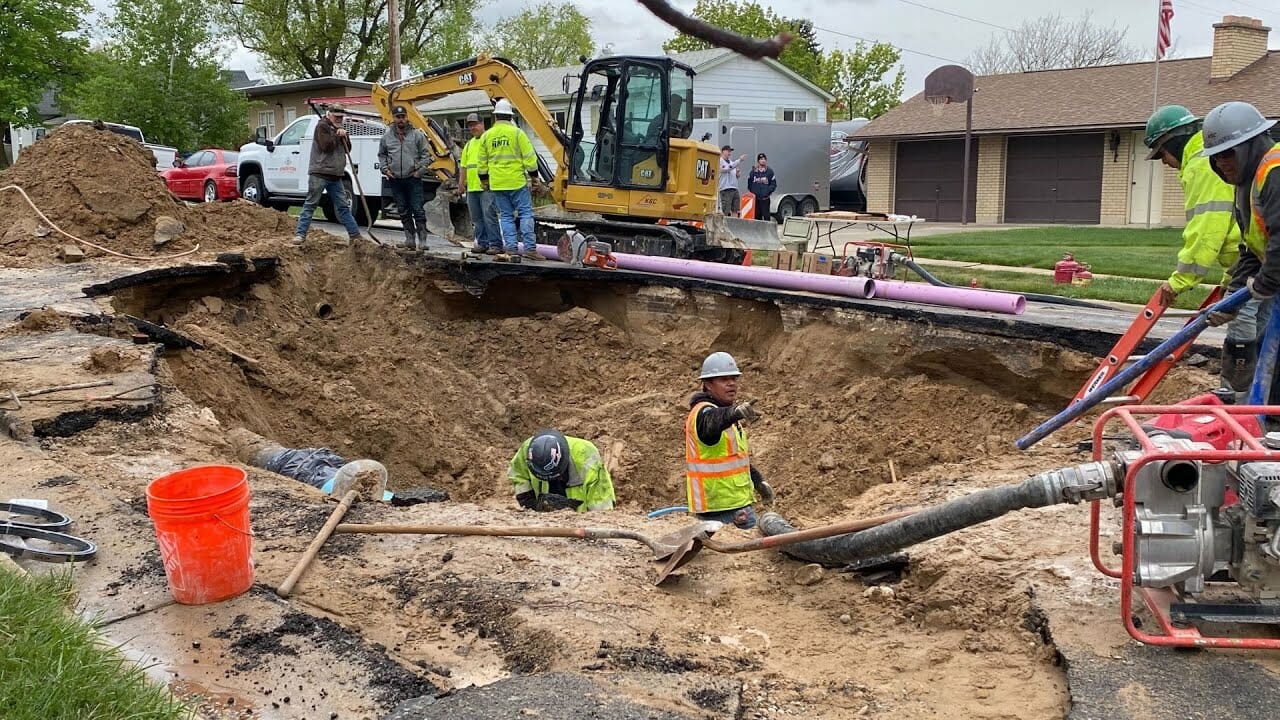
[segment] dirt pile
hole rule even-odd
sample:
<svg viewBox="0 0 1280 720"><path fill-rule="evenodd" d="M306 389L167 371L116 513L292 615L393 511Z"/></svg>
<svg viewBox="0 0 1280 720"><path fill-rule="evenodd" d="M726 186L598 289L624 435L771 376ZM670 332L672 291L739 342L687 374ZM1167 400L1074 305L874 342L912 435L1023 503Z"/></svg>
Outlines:
<svg viewBox="0 0 1280 720"><path fill-rule="evenodd" d="M156 173L152 153L131 138L85 125L63 126L24 152L13 167L0 174L0 187L15 185L23 189L39 209L63 231L117 252L145 257L178 253L200 246L202 253L240 247L268 238L289 235L293 226L287 215L242 202L190 207L170 193L163 179ZM0 264L14 266L51 262L58 246L72 242L45 225L17 192L10 190L0 194ZM173 238L157 247L157 228L182 228ZM87 256L102 255L99 251L84 247Z"/></svg>

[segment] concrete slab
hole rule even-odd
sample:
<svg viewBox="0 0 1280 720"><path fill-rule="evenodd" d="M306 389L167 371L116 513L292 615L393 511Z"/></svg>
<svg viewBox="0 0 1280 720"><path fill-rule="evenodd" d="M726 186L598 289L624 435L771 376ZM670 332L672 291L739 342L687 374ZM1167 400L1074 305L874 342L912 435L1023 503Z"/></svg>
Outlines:
<svg viewBox="0 0 1280 720"><path fill-rule="evenodd" d="M140 272L141 268L100 263L84 263L71 265L60 265L41 268L0 268L0 327L10 324L20 316L32 310L48 307L64 315L79 318L102 313L101 308L83 292L83 287L107 281L115 277Z"/></svg>

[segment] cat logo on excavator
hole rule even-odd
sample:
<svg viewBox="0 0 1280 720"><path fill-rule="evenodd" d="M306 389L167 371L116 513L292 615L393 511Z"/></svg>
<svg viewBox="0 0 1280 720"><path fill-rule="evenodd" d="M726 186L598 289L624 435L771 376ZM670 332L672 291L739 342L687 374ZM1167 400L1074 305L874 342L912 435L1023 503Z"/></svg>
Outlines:
<svg viewBox="0 0 1280 720"><path fill-rule="evenodd" d="M459 85L470 85L475 83L475 74L472 72L467 72L459 75L458 78Z"/></svg>

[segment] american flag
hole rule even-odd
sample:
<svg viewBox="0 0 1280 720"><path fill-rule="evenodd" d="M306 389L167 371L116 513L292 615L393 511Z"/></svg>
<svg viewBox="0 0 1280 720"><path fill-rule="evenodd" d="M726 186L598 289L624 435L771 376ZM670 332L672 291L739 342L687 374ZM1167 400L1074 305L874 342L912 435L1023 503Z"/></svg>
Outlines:
<svg viewBox="0 0 1280 720"><path fill-rule="evenodd" d="M1171 32L1170 23L1175 14L1173 9L1172 0L1162 0L1160 7L1159 15L1158 36L1156 50L1156 57L1157 61L1162 60L1171 44Z"/></svg>

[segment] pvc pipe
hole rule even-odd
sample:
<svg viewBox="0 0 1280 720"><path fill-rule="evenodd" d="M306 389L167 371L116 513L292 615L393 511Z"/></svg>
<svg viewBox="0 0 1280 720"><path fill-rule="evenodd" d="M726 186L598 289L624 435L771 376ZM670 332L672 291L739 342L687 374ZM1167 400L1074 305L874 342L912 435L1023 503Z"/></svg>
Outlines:
<svg viewBox="0 0 1280 720"><path fill-rule="evenodd" d="M844 277L702 261L621 253L613 253L619 269L716 280L743 284L822 293L860 298L873 298L876 294L876 282L869 278L859 277ZM550 259L559 259L557 246L537 245L539 253Z"/></svg>
<svg viewBox="0 0 1280 720"><path fill-rule="evenodd" d="M1026 299L1045 303L1108 310L1115 309L1108 306L1067 297L1037 293L1021 293ZM894 260L902 263L907 267L915 272L928 283L935 286L962 289L962 287L946 283L912 260L900 254L893 253ZM986 292L1006 293L1009 291L991 290ZM1169 313L1165 313L1165 317L1170 317Z"/></svg>
<svg viewBox="0 0 1280 720"><path fill-rule="evenodd" d="M1212 306L1146 355L1142 360L1131 365L1094 390L1018 440L1015 445L1020 449L1026 450L1053 432L1080 416L1108 397L1119 393L1125 386L1197 336L1208 326L1208 315L1215 312L1235 313L1251 298L1248 289L1241 289Z"/></svg>
<svg viewBox="0 0 1280 720"><path fill-rule="evenodd" d="M666 515L681 512L688 512L688 507L685 505L677 505L663 508L652 511L647 514L648 519L652 519Z"/></svg>
<svg viewBox="0 0 1280 720"><path fill-rule="evenodd" d="M884 299L924 303L1015 315L1021 315L1025 310L1026 300L1022 295L958 288L939 287L923 283L908 283L896 281L877 281L877 296Z"/></svg>

